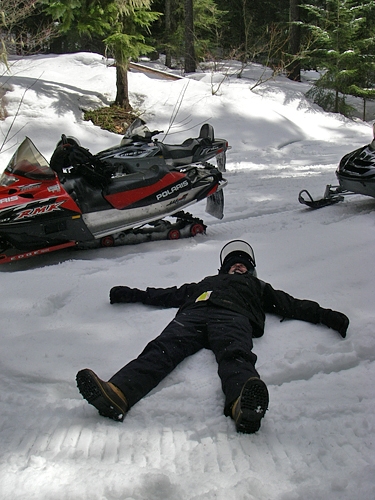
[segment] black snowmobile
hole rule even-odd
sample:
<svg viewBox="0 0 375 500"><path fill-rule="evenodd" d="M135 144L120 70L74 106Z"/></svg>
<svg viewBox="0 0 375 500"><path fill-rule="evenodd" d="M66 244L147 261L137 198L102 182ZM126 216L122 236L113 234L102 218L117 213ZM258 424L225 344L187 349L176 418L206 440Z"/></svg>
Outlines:
<svg viewBox="0 0 375 500"><path fill-rule="evenodd" d="M375 198L375 126L374 129L374 140L369 144L347 154L342 158L336 171L336 175L339 182L338 186L327 185L323 198L315 200L307 190L302 190L299 194L299 202L315 209L334 204L344 200L346 195L361 194Z"/></svg>
<svg viewBox="0 0 375 500"><path fill-rule="evenodd" d="M131 145L136 154L129 154L129 145L124 145L93 155L76 141L63 135L53 155L49 164L28 137L19 147L0 178L0 263L5 263L69 247L92 248L192 236L206 231L203 221L182 210L186 207L206 198L206 211L217 218L223 218L223 188L227 182L217 168L206 162L206 155L202 157L203 163L186 163L176 166L168 165L162 155L151 155L152 145L142 141L140 147L133 141ZM212 127L206 126L212 137L200 137L180 146L181 155L178 146L169 149L171 158L185 158L190 147L191 157L199 161L195 147L197 142L202 151L215 144ZM222 151L216 149L219 155L228 148L226 141L222 141ZM171 215L177 220L173 223L164 219ZM145 154L137 154L143 149Z"/></svg>
<svg viewBox="0 0 375 500"><path fill-rule="evenodd" d="M218 170L224 173L226 164L226 152L230 147L225 139L220 139L215 137L213 127L208 123L201 126L199 137L186 139L182 144L166 144L153 137L164 132L157 130L151 132L145 122L138 117L130 126L123 137L119 146L112 147L97 154L94 156L107 164L118 168L125 164L134 166L150 164L157 158L162 158L169 167L178 168L197 163L203 165L210 159L215 158Z"/></svg>

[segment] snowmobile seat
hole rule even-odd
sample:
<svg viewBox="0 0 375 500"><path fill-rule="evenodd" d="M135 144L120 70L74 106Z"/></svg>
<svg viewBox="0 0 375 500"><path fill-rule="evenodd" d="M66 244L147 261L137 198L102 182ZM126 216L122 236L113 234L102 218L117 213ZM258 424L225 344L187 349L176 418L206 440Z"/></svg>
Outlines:
<svg viewBox="0 0 375 500"><path fill-rule="evenodd" d="M170 145L162 143L159 143L164 157L167 161L171 159L174 166L185 165L188 163L193 161L193 158L200 145L209 146L214 142L214 128L209 124L203 124L200 130L199 138L191 138L187 139L180 145Z"/></svg>
<svg viewBox="0 0 375 500"><path fill-rule="evenodd" d="M194 155L200 144L199 139L187 139L180 145L171 145L160 143L158 144L161 148L164 159L169 163L168 160L172 160L172 164L175 166L181 165L186 165L186 163L192 162Z"/></svg>
<svg viewBox="0 0 375 500"><path fill-rule="evenodd" d="M140 171L111 179L103 191L103 195L106 196L149 186L155 183L161 179L166 175L170 173L169 169L165 166L153 165L149 169Z"/></svg>
<svg viewBox="0 0 375 500"><path fill-rule="evenodd" d="M71 175L65 178L62 183L63 187L77 204L83 213L88 213L88 212L105 210L111 207L104 198L100 187L96 187L89 183L81 175Z"/></svg>
<svg viewBox="0 0 375 500"><path fill-rule="evenodd" d="M200 139L207 139L212 143L214 140L214 130L212 126L212 125L205 123L207 124L202 125L199 136Z"/></svg>

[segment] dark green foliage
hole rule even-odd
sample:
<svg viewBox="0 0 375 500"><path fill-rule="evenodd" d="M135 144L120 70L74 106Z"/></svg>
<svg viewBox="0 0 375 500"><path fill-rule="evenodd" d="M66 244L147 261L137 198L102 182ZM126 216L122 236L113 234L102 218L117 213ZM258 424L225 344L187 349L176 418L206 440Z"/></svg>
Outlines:
<svg viewBox="0 0 375 500"><path fill-rule="evenodd" d="M190 49L196 62L234 58L241 61L244 68L248 62L257 62L270 67L277 73L282 72L299 81L300 69L316 69L323 75L315 87L308 95L329 111L351 113L346 103L348 94L363 99L365 109L366 100L375 98L375 0L312 0L308 3L296 0L193 0L193 45ZM60 39L50 41L49 50L59 52L90 50L115 57L118 68L125 76L129 59L154 52L156 57L161 53L166 55L166 65L183 67L186 59L186 0L35 0L35 12L25 20L21 31L31 33L36 30L37 22L48 25L52 19L59 20ZM36 50L47 50L40 43ZM13 33L19 33L19 27L14 26ZM121 105L122 97L115 100Z"/></svg>
<svg viewBox="0 0 375 500"><path fill-rule="evenodd" d="M46 4L46 9L53 18L59 21L62 33L76 35L76 33L91 36L100 37L113 54L116 62L116 80L117 92L115 104L130 110L127 75L128 64L131 58L136 58L153 50L151 46L146 43L145 35L149 33L150 25L159 17L158 13L151 11L150 6L150 0L43 0Z"/></svg>
<svg viewBox="0 0 375 500"><path fill-rule="evenodd" d="M180 0L156 0L153 4L154 8L164 14L153 27L151 32L157 40L156 47L160 53L168 54L168 58L170 62L167 66L171 66L171 59L173 58L174 64L180 66L185 54L185 9L184 2ZM223 45L222 40L222 32L226 24L227 11L218 9L217 3L213 0L195 0L193 5L194 33L194 47L196 59L198 62L207 58L211 58L222 52Z"/></svg>
<svg viewBox="0 0 375 500"><path fill-rule="evenodd" d="M241 47L246 48L246 44L253 46L260 45L259 40L264 38L267 34L272 26L282 23L286 26L289 16L289 0L234 0L230 1L222 0L217 0L216 3L220 9L227 11L225 18L227 23L222 32L223 41L228 52L235 50Z"/></svg>
<svg viewBox="0 0 375 500"><path fill-rule="evenodd" d="M326 110L350 115L350 109L346 104L345 96L349 94L364 98L374 97L373 88L375 69L375 3L371 0L327 0L323 4L309 5L304 6L311 21L303 26L313 35L313 43L305 58L305 63L322 71L322 76L310 93L314 100Z"/></svg>
<svg viewBox="0 0 375 500"><path fill-rule="evenodd" d="M345 99L345 96L329 89L329 87L325 87L324 80L319 80L320 84L315 85L307 92L306 96L323 109L328 112L340 113L348 117L352 116L354 109L352 106L348 105Z"/></svg>

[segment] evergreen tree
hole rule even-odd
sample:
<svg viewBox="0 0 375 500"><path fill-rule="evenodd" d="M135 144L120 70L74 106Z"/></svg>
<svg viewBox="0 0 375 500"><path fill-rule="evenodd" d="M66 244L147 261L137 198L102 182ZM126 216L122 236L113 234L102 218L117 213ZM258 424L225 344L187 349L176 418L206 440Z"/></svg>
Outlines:
<svg viewBox="0 0 375 500"><path fill-rule="evenodd" d="M117 92L115 102L116 104L130 110L128 87L128 80L127 75L129 63L131 59L136 59L142 54L146 54L153 51L154 47L146 44L144 35L139 30L149 31L150 25L159 17L159 13L153 12L149 8L143 7L120 12L113 18L112 34L107 37L104 41L113 52L116 62L116 82Z"/></svg>
<svg viewBox="0 0 375 500"><path fill-rule="evenodd" d="M186 35L185 30L187 25L185 14L185 3L178 0L155 0L155 8L164 11L164 15L162 20L163 24L156 22L152 29L152 34L159 39L158 49L166 55L166 65L172 68L172 58L178 61L185 60L186 44ZM188 43L193 44L194 52L194 58L197 63L217 53L221 45L221 34L225 21L226 12L219 10L214 0L194 0L193 5L193 30L189 30L193 37ZM185 62L180 65L185 67Z"/></svg>
<svg viewBox="0 0 375 500"><path fill-rule="evenodd" d="M366 104L368 100L375 99L375 7L374 2L370 2L362 6L364 16L362 19L362 27L358 34L358 38L356 41L356 55L353 66L354 72L354 77L348 89L348 93L354 96L362 98L363 102L363 113L362 118L366 121Z"/></svg>
<svg viewBox="0 0 375 500"><path fill-rule="evenodd" d="M373 23L368 21L374 14L374 0L326 0L325 5L305 5L304 7L313 21L304 25L314 34L315 40L314 45L308 53L307 63L322 71L322 75L310 93L311 97L326 110L346 114L351 112L344 97L357 89L356 95L360 95L359 87L364 89L369 80L369 76L375 69L374 48L375 32ZM366 25L368 30L363 37Z"/></svg>
<svg viewBox="0 0 375 500"><path fill-rule="evenodd" d="M43 0L47 5L46 10L52 15L54 19L59 20L62 34L72 31L84 34L99 36L112 51L116 62L116 81L117 91L115 103L127 109L131 109L129 101L127 72L130 59L136 58L153 50L146 42L145 36L149 31L150 24L158 18L160 14L152 11L150 7L151 0Z"/></svg>

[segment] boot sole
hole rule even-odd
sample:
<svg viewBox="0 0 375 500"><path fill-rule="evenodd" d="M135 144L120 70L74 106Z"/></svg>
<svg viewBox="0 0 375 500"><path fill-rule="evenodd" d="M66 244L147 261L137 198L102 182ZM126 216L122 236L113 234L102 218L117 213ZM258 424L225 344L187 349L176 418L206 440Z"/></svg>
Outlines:
<svg viewBox="0 0 375 500"><path fill-rule="evenodd" d="M76 377L77 385L79 391L83 397L85 399L98 410L100 415L110 418L116 421L123 421L126 415L127 409L122 408L106 390L102 382L95 374L95 373L88 369L85 369L78 372Z"/></svg>
<svg viewBox="0 0 375 500"><path fill-rule="evenodd" d="M261 424L261 420L264 416L268 408L269 400L269 396L267 386L259 379L250 379L243 387L240 398L240 411L236 421L236 426L237 432L248 433L248 434L257 432L260 428Z"/></svg>

